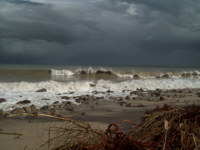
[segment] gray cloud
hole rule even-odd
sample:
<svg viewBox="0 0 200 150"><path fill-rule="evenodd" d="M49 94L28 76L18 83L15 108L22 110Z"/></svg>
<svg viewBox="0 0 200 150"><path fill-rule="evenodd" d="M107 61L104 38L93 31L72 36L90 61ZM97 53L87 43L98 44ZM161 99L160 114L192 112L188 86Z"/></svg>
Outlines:
<svg viewBox="0 0 200 150"><path fill-rule="evenodd" d="M28 1L0 0L0 47L2 50L0 53L0 63L55 63L78 64L100 64L147 65L166 65L199 66L200 62L199 58L200 54L200 2L193 0L190 1L186 0L177 1L179 0L165 0L161 1L153 0L108 0L94 1L90 0L82 1L50 1L46 0L39 3L34 1Z"/></svg>

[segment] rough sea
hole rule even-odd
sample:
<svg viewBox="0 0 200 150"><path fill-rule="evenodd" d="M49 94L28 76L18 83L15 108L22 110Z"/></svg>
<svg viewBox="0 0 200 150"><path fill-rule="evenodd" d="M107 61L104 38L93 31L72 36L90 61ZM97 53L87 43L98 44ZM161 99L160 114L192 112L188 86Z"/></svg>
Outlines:
<svg viewBox="0 0 200 150"><path fill-rule="evenodd" d="M0 103L0 109L6 110L10 110L16 107L20 107L16 103L23 100L31 100L31 104L35 104L38 108L48 104L51 104L56 101L62 102L61 96L68 96L70 97L69 101L76 103L73 97L83 95L94 95L99 98L103 96L106 100L109 97L126 97L130 92L141 88L145 90L166 89L200 88L200 68L157 67L147 67L125 66L88 66L48 65L0 65L0 98L6 99L6 102ZM46 92L35 92L41 89L46 89ZM112 91L108 95L108 91Z"/></svg>

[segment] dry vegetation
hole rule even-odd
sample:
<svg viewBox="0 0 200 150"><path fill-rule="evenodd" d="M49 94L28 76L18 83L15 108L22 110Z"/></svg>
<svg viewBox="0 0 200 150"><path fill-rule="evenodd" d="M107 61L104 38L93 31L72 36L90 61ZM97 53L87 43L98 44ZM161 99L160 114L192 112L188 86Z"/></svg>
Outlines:
<svg viewBox="0 0 200 150"><path fill-rule="evenodd" d="M36 149L46 149L45 146L49 150L51 149L56 150L96 150L126 150L131 149L135 150L152 149L172 150L177 149L200 149L200 106L193 106L181 107L173 108L166 104L160 108L158 107L150 112L146 112L143 117L141 122L139 124L135 124L130 121L125 121L134 124L130 132L131 133L125 133L120 130L119 126L115 123L111 123L108 127L106 131L94 129L86 122L81 122L75 121L69 118L63 117L57 117L43 114L39 114L38 116L55 118L57 119L64 120L66 123L61 126L49 126L49 134L48 141L42 145L41 145Z"/></svg>

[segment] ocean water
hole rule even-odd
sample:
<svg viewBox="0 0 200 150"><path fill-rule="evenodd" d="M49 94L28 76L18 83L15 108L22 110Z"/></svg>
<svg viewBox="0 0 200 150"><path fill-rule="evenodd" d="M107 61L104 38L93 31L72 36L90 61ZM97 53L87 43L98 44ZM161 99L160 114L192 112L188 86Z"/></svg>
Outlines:
<svg viewBox="0 0 200 150"><path fill-rule="evenodd" d="M196 88L200 88L200 68L180 68L164 67L166 68L158 67L146 67L124 66L73 66L61 65L57 66L49 65L0 65L0 98L5 98L7 102L0 103L0 109L7 110L11 110L16 107L22 107L16 104L17 102L26 99L31 100L31 104L35 104L38 108L48 104L51 104L56 101L62 102L61 96L68 96L70 97L69 101L76 103L73 97L87 94L96 96L97 97L105 97L106 100L109 96L116 97L124 97L133 91L139 88L146 90L154 90L158 88L163 89L173 89ZM44 88L48 91L46 92L35 92L38 90ZM108 90L113 91L113 93L107 93ZM98 94L94 94L94 91L98 91ZM43 99L50 99L48 100L41 100Z"/></svg>

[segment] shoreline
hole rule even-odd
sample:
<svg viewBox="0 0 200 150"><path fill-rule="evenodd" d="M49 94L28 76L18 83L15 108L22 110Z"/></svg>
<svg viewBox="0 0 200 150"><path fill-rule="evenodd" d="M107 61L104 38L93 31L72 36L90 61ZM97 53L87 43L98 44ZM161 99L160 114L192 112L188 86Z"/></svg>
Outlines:
<svg viewBox="0 0 200 150"><path fill-rule="evenodd" d="M41 118L29 117L23 116L5 119L4 117L7 117L12 114L19 114L24 113L35 114L40 113L58 116L68 117L78 121L85 121L91 124L92 127L95 128L105 130L110 123L115 122L119 125L122 131L127 131L131 128L131 124L123 122L123 120L129 120L135 123L139 122L141 118L145 112L153 109L157 106L163 106L163 104L168 104L172 106L181 106L196 105L200 105L200 89L190 89L162 90L158 89L153 91L145 91L141 89L136 90L138 91L133 91L128 95L124 98L119 97L108 100L100 99L93 99L86 96L79 97L80 104L76 105L67 101L66 102L58 103L57 102L52 105L43 107L39 109L27 107L17 109L11 112L5 112L1 115L0 126L0 130L3 132L19 132L25 135L21 137L17 136L5 135L0 135L0 149L12 150L14 145L16 150L25 149L27 150L44 143L47 139L48 134L48 127L52 125L61 125L65 122L57 120L48 118ZM25 110L29 111L31 112L25 112ZM139 95L136 97L133 95ZM33 112L32 109L36 109Z"/></svg>

